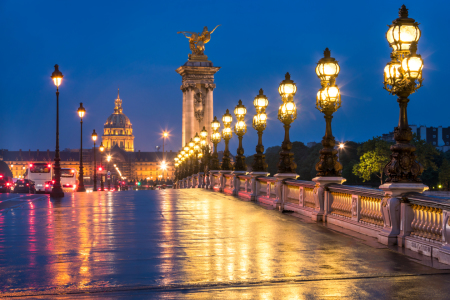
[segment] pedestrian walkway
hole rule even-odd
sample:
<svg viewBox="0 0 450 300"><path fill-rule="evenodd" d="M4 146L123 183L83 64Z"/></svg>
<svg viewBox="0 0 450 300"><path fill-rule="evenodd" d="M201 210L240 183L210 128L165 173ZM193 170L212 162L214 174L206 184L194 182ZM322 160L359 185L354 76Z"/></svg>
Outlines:
<svg viewBox="0 0 450 300"><path fill-rule="evenodd" d="M387 248L372 247L365 241L339 233L320 224L304 222L299 218L232 197L199 189L178 190L105 192L67 194L62 200L54 200L42 195L35 195L16 205L0 210L0 296L19 296L46 295L64 299L81 298L123 299L131 296L156 299L289 299L337 297L360 298L446 298L450 290L450 270L432 268ZM5 202L13 194L0 199Z"/></svg>

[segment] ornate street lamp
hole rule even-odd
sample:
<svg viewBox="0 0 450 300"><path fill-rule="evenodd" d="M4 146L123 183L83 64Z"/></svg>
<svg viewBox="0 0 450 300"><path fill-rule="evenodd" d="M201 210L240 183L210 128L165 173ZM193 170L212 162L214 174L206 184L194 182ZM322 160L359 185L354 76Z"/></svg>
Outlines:
<svg viewBox="0 0 450 300"><path fill-rule="evenodd" d="M422 86L422 77L423 61L420 55L417 54L417 44L420 38L421 33L415 20L408 17L408 11L404 4L399 11L399 16L388 29L386 37L393 50L391 56L391 61L386 66L384 70L384 87L389 93L398 97L397 101L400 107L400 113L398 127L395 127L394 132L395 145L391 146L391 159L385 167L384 172L388 177L386 182L418 183L422 181L419 177L423 171L423 167L416 159L415 151L416 149L410 142L412 138L412 131L408 124L407 115L407 105L409 101L408 97Z"/></svg>
<svg viewBox="0 0 450 300"><path fill-rule="evenodd" d="M54 169L55 173L55 181L50 195L55 198L64 197L64 193L61 186L61 172L60 161L59 138L59 87L62 81L63 76L59 69L59 67L56 63L55 69L51 76L52 79L56 87L56 136L55 159L54 157L55 165Z"/></svg>
<svg viewBox="0 0 450 300"><path fill-rule="evenodd" d="M221 135L219 131L220 127L220 122L218 121L216 116L215 115L214 119L211 124L212 131L213 131L210 139L213 144L213 152L211 161L210 170L220 170L220 166L218 158L217 148L217 144L221 141Z"/></svg>
<svg viewBox="0 0 450 300"><path fill-rule="evenodd" d="M96 153L95 148L97 137L98 137L97 134L94 128L92 135L91 134L92 139L94 142L94 151L93 149L94 157L94 184L93 191L96 192L97 190L97 182L96 167L97 169L96 162Z"/></svg>
<svg viewBox="0 0 450 300"><path fill-rule="evenodd" d="M247 111L241 100L239 100L238 104L235 108L234 113L236 117L237 121L235 125L235 133L238 137L239 141L239 145L237 151L236 160L234 166L234 171L246 171L247 167L245 161L244 150L242 146L242 139L244 135L247 131L247 128L244 119Z"/></svg>
<svg viewBox="0 0 450 300"><path fill-rule="evenodd" d="M85 114L85 108L83 107L83 103L80 103L80 106L77 111L80 118L80 123L81 127L80 134L80 158L79 177L79 181L77 189L77 192L85 192L86 190L84 186L84 177L83 162L83 158L82 149L83 151L82 144L82 130L83 118Z"/></svg>
<svg viewBox="0 0 450 300"><path fill-rule="evenodd" d="M267 172L267 168L268 166L266 162L265 163L264 147L262 143L262 134L266 127L267 117L265 110L269 103L267 98L264 94L263 89L260 89L259 94L255 98L253 103L257 112L253 119L253 127L258 133L258 143L256 147L256 153L254 157L254 161L252 167L252 172Z"/></svg>
<svg viewBox="0 0 450 300"><path fill-rule="evenodd" d="M100 172L101 182L101 191L104 191L103 173L103 169L102 160L103 152L105 149L102 143L102 141L99 147L100 153L100 160L101 158L100 166L101 170L100 168L101 174Z"/></svg>
<svg viewBox="0 0 450 300"><path fill-rule="evenodd" d="M222 134L225 144L225 148L222 160L221 170L233 170L233 167L231 163L229 147L229 140L231 139L232 135L231 125L232 121L232 117L227 108L225 115L224 113L222 120L224 125L224 130L223 128Z"/></svg>
<svg viewBox="0 0 450 300"><path fill-rule="evenodd" d="M279 90L280 95L282 98L283 104L279 107L278 114L278 119L284 124L285 134L280 153L280 159L278 165L278 173L295 173L297 166L294 160L294 155L291 151L292 147L289 136L289 130L291 126L290 124L296 119L297 115L297 111L296 106L293 100L295 94L297 89L295 84L290 78L290 74L286 72L285 79L280 83Z"/></svg>
<svg viewBox="0 0 450 300"><path fill-rule="evenodd" d="M332 115L341 105L341 101L339 89L336 85L335 82L340 70L338 63L331 55L330 51L327 47L324 52L324 57L319 60L316 69L316 73L321 81L321 89L318 91L316 99L316 108L323 113L326 121L326 131L322 141L323 149L320 150L320 160L316 165L317 176L321 177L325 176L336 177L341 177L342 170L342 166L338 160L337 154L338 152L335 148L335 139L332 133L331 123Z"/></svg>
<svg viewBox="0 0 450 300"><path fill-rule="evenodd" d="M200 137L201 139L200 144L202 152L202 157L201 161L200 170L201 172L205 172L205 174L209 171L208 169L210 157L210 153L209 152L207 139L208 135L208 133L205 127L205 125L200 133Z"/></svg>
<svg viewBox="0 0 450 300"><path fill-rule="evenodd" d="M199 168L198 155L200 151L200 138L197 132L193 139L194 144L192 148L193 148L194 152L193 154L194 162L194 174L196 174L199 172Z"/></svg>

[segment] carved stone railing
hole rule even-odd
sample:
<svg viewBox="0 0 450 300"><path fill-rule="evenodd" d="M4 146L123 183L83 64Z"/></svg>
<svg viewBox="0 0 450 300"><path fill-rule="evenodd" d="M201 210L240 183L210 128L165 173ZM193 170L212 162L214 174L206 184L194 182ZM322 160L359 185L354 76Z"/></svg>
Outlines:
<svg viewBox="0 0 450 300"><path fill-rule="evenodd" d="M340 227L357 233L378 238L379 242L386 244L393 244L393 240L399 247L404 247L420 254L438 259L440 263L450 264L450 198L444 198L426 195L419 193L405 193L395 196L385 194L383 190L344 185L331 183L319 188L316 182L291 179L278 180L274 177L265 177L265 173L253 175L234 174L229 171L209 171L209 184L215 191L237 196L246 201L250 200L262 203L277 208L281 211L292 211L310 218L314 221L320 221ZM177 187L188 188L193 185L195 176L177 182ZM390 232L387 239L385 231Z"/></svg>

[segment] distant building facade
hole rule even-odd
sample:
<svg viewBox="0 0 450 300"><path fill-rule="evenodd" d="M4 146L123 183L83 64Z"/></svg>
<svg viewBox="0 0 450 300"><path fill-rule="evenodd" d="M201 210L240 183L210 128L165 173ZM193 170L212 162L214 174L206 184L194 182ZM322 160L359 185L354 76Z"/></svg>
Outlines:
<svg viewBox="0 0 450 300"><path fill-rule="evenodd" d="M157 152L127 152L116 145L109 151L105 150L102 155L97 147L96 154L97 168L102 164L104 170L111 172L112 178L119 179L122 177L128 181L143 180L149 180L153 181L162 180L168 181L174 179L174 168L173 159L177 156L175 152ZM0 160L5 162L9 166L14 178L23 178L27 167L31 163L54 163L54 151L30 151L32 150L24 151L10 151L3 148L0 152ZM62 168L73 168L79 170L79 149L67 149L60 152L61 161L60 163ZM83 161L84 179L87 183L93 180L94 170L94 151L91 149L83 149ZM166 169L162 170L162 161L165 160ZM107 159L107 155L111 155L111 160L108 165Z"/></svg>
<svg viewBox="0 0 450 300"><path fill-rule="evenodd" d="M450 127L444 128L442 126L436 127L431 127L411 125L410 126L412 130L413 134L415 134L421 139L434 146L439 150L445 152L450 150ZM395 141L394 138L394 132L389 132L391 133L381 135L383 140L391 142Z"/></svg>
<svg viewBox="0 0 450 300"><path fill-rule="evenodd" d="M110 115L104 125L104 132L102 138L102 142L104 147L108 150L112 149L116 144L119 148L129 152L134 152L134 139L132 125L129 119L123 112L122 104L122 100L119 95L119 90L117 98L115 100L115 104L114 113Z"/></svg>

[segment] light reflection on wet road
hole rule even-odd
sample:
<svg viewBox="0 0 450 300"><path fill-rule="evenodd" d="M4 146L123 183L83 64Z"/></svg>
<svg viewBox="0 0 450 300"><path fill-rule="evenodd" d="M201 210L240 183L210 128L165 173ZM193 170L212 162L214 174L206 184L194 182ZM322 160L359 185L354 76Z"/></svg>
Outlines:
<svg viewBox="0 0 450 300"><path fill-rule="evenodd" d="M27 295L76 293L61 298L85 297L110 298L126 298L131 295L144 298L178 299L182 298L197 299L254 299L345 297L354 298L378 297L382 298L403 297L402 291L412 297L421 297L428 287L438 287L434 299L450 292L450 275L438 274L449 270L437 270L419 264L404 256L386 249L376 249L319 225L302 223L299 219L224 195L201 190L163 190L159 191L131 191L108 193L67 194L62 200L56 201L44 195L34 195L8 201L17 195L0 194L0 295ZM15 204L5 208L7 202ZM83 292L95 292L86 296Z"/></svg>

